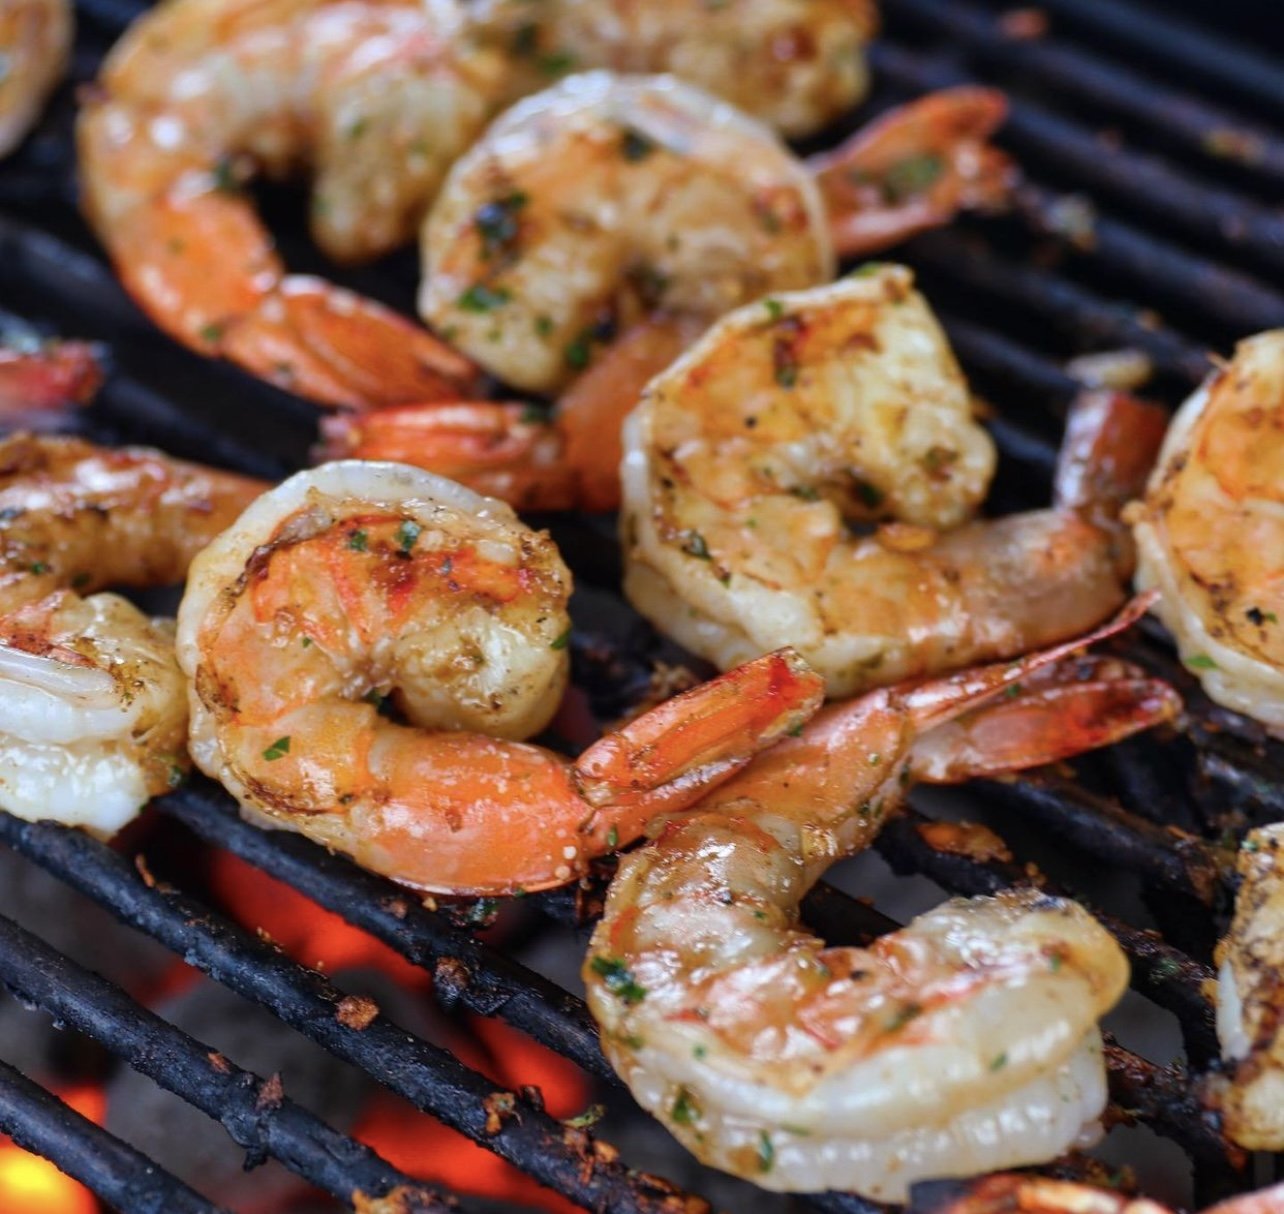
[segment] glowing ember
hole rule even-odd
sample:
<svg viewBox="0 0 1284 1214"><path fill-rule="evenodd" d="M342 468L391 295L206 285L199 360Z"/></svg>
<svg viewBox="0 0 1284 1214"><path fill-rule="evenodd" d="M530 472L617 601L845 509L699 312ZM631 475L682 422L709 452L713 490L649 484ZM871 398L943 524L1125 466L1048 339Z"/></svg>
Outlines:
<svg viewBox="0 0 1284 1214"><path fill-rule="evenodd" d="M49 1161L24 1151L7 1139L0 1139L0 1210L17 1214L28 1212L43 1214L97 1214L100 1208L94 1195L86 1188L61 1172ZM102 1122L105 1101L101 1089L83 1088L59 1094L67 1104L95 1122Z"/></svg>
<svg viewBox="0 0 1284 1214"><path fill-rule="evenodd" d="M262 931L299 962L331 972L349 968L369 968L381 971L409 992L430 999L431 975L306 897L223 851L212 857L211 883L232 915L251 930ZM370 1100L352 1134L411 1175L459 1193L519 1203L531 1208L563 1214L579 1209L481 1147L393 1097L381 1092ZM514 1090L530 1085L539 1087L549 1113L562 1119L582 1111L590 1095L584 1075L571 1063L499 1021L465 1015L451 1027L447 1046L462 1062L493 1080L499 1088Z"/></svg>

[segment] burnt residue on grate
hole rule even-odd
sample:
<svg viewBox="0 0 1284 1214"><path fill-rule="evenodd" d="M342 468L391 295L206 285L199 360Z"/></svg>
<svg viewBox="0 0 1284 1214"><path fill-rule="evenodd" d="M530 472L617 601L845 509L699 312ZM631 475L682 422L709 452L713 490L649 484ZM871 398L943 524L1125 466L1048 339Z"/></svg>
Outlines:
<svg viewBox="0 0 1284 1214"><path fill-rule="evenodd" d="M958 80L981 80L1010 90L1013 118L1001 136L1028 170L1010 215L916 238L902 253L919 274L975 384L998 409L991 425L1004 457L992 504L1003 510L1045 503L1063 410L1080 388L1074 357L1124 349L1152 372L1145 390L1175 405L1235 337L1284 323L1284 225L1276 206L1284 165L1284 51L1268 27L1251 51L1200 27L1142 0L1049 0L1014 17L998 0L882 0L887 29L872 56L880 87L872 108ZM896 872L926 876L948 892L980 895L1023 882L1080 897L1084 870L1130 873L1147 907L1094 906L1131 958L1134 990L1177 1018L1190 1070L1159 1066L1110 1043L1111 1122L1142 1124L1175 1142L1193 1165L1197 1201L1249 1187L1253 1174L1200 1103L1199 1078L1218 1053L1208 992L1211 944L1234 891L1233 846L1248 825L1284 816L1284 755L1255 725L1211 705L1153 625L1115 643L1120 652L1178 684L1188 703L1184 724L1037 776L971 788L988 829L972 835L936 821L923 801L888 826L875 848ZM706 1208L702 1199L638 1171L587 1127L556 1122L531 1091L507 1092L220 917L187 893L151 882L124 857L76 832L0 818L0 840L406 1098L588 1209L689 1212ZM77 423L101 441L148 441L180 454L275 478L305 461L317 421L314 407L178 347L157 333L120 288L75 210L72 88L65 89L32 141L0 169L0 285L6 311L109 346L113 369L99 403ZM253 1162L268 1155L357 1209L446 1210L452 1197L417 1182L294 1104L272 1079L240 1069L14 925L0 920L0 982L216 1117ZM246 825L223 792L199 778L157 804L195 846L224 849L302 892L429 971L443 1006L502 1019L618 1089L582 1001L477 935L487 907L470 916L426 909L417 898L300 838ZM576 518L551 521L578 583L574 672L601 717L619 716L648 691L657 665L684 659L618 600L619 560L610 523ZM126 1209L215 1210L215 1206L15 1072L0 1067L0 1127ZM296 203L273 197L287 258L406 308L418 267L411 252L350 274L324 265L300 234ZM807 922L833 942L863 943L896 925L872 907L823 882L805 901ZM135 0L83 0L74 79L90 80L107 46L145 5ZM590 881L525 900L531 918L582 927L599 909L610 866ZM872 1203L834 1193L811 1200L818 1209L873 1214ZM1098 1165L1076 1156L1045 1169L1046 1174L1102 1179Z"/></svg>

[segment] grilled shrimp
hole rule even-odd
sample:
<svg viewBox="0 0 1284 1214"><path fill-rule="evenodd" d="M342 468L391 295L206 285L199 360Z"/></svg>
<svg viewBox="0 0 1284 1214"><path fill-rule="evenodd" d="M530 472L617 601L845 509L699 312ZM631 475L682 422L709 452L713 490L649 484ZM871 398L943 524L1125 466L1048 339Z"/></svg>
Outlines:
<svg viewBox="0 0 1284 1214"><path fill-rule="evenodd" d="M295 829L398 881L436 891L496 893L555 885L580 875L592 856L636 837L651 816L684 806L743 766L755 752L802 723L821 701L821 681L789 652L774 654L672 700L596 743L575 762L517 740L542 729L556 709L566 681L570 576L549 536L526 529L505 505L430 474L401 465L346 462L298 474L260 499L194 561L178 615L178 660L191 682L191 753L196 765L225 785L252 819ZM380 705L402 714L405 724L380 715Z"/></svg>
<svg viewBox="0 0 1284 1214"><path fill-rule="evenodd" d="M65 74L74 29L71 0L6 0L0 6L0 59L3 69L0 73L0 157L7 155L20 143L37 119L49 96Z"/></svg>
<svg viewBox="0 0 1284 1214"><path fill-rule="evenodd" d="M1162 589L1155 611L1173 635L1185 664L1198 674L1208 695L1223 705L1258 719L1275 735L1284 735L1284 330L1267 331L1238 344L1234 358L1189 398L1173 419L1143 504L1132 515L1138 550L1138 586Z"/></svg>
<svg viewBox="0 0 1284 1214"><path fill-rule="evenodd" d="M287 273L241 184L256 166L274 177L311 166L316 177L310 215L314 238L336 260L353 260L383 252L411 237L447 166L471 141L488 116L505 67L501 56L474 47L450 14L416 0L170 0L136 21L108 57L96 93L82 109L78 134L84 208L130 293L164 331L200 352L227 357L258 375L324 403L358 405L390 404L472 391L472 366L428 333L381 306L317 279Z"/></svg>
<svg viewBox="0 0 1284 1214"><path fill-rule="evenodd" d="M669 0L641 5L624 0L543 0L536 6L525 0L475 0L469 14L479 37L508 50L512 57L510 88L514 97L546 87L550 70L602 68L628 73L669 72L727 101L790 138L813 134L851 109L867 91L869 78L862 51L875 32L878 17L872 0L733 0L712 5L705 0Z"/></svg>
<svg viewBox="0 0 1284 1214"><path fill-rule="evenodd" d="M1280 863L1284 842L1284 824L1276 824L1252 831L1242 844L1238 864L1242 883L1237 894L1234 919L1216 954L1219 965L1217 1015L1218 1036L1230 1070L1213 1084L1216 1101L1221 1108L1227 1137L1251 1150L1284 1150L1284 1034L1280 1021L1282 968L1284 964L1284 866Z"/></svg>
<svg viewBox="0 0 1284 1214"><path fill-rule="evenodd" d="M159 586L180 582L193 555L262 489L255 481L179 461L145 448L105 450L78 439L16 435L0 442L0 807L25 819L52 818L109 835L131 818L150 796L166 791L185 771L186 690L173 653L172 624L150 618L115 593L90 593L106 585Z"/></svg>
<svg viewBox="0 0 1284 1214"><path fill-rule="evenodd" d="M821 161L806 165L748 116L675 79L594 72L571 78L507 111L453 168L425 225L420 310L425 319L486 369L518 388L538 393L563 393L553 428L513 422L514 405L460 402L329 421L327 454L371 456L380 451L447 474L477 472L468 483L499 492L517 505L611 509L619 504L620 425L646 383L722 313L762 295L823 282L833 276L834 252L865 253L950 217L961 207L990 205L1002 195L1010 176L1008 162L985 142L1005 112L1002 98L988 90L952 89L888 114Z"/></svg>
<svg viewBox="0 0 1284 1214"><path fill-rule="evenodd" d="M506 36L507 17L495 10L475 24L467 7L448 0L172 0L140 18L112 52L78 125L84 209L132 295L163 330L200 352L229 358L256 374L327 405L372 406L470 396L477 388L472 366L448 347L387 309L317 279L288 274L240 186L256 167L275 177L312 167L316 180L311 211L312 233L323 250L344 261L373 256L411 238L450 164L512 95L532 86L521 66L526 51L545 67L558 62L537 50L541 39L589 27L599 33L583 42L613 59L620 15L611 6L562 4L540 16L533 10ZM759 52L793 66L768 80L782 99L779 116L790 124L861 87L859 60L830 61L829 50L853 45L869 32L865 0L813 0L805 5L808 26L778 35L803 0L736 0L733 14L702 12L705 25L734 20L766 41ZM629 32L648 62L706 75L711 53L692 59L690 47L705 41L692 26L674 43L665 32L689 15L683 9L653 28L650 19ZM743 88L743 73L721 77Z"/></svg>
<svg viewBox="0 0 1284 1214"><path fill-rule="evenodd" d="M1092 1132L1107 1097L1097 1019L1114 1004L1126 985L1128 965L1115 940L1078 905L1029 890L947 903L865 949L828 948L798 926L799 901L831 862L864 848L916 778L945 783L1039 764L1110 742L1174 715L1179 705L1170 688L1115 660L1068 657L1073 649L1134 621L1145 606L1138 604L1102 632L1014 663L983 668L834 705L686 813L656 825L656 841L622 859L582 972L605 1052L638 1099L703 1161L776 1190L850 1189L879 1200L903 1200L911 1183L927 1177L965 1175L1054 1158Z"/></svg>
<svg viewBox="0 0 1284 1214"><path fill-rule="evenodd" d="M1121 497L1110 476L1137 476L1136 463L1105 461L1095 476L1080 475L1079 455L1093 437L1077 431L1071 446L1074 464L1060 480L1070 500L1058 508L969 523L994 471L993 445L971 416L968 390L944 337L904 267L884 266L814 291L770 298L725 317L685 356L651 382L624 430L622 531L626 561L625 593L644 615L691 650L726 667L789 641L825 676L831 697L1021 652L1071 636L1103 619L1123 601L1129 553L1087 507L1088 499ZM1115 399L1094 421L1115 443L1157 441L1156 411ZM1138 421L1121 436L1107 424L1121 412ZM869 534L854 534L847 524L896 520Z"/></svg>
<svg viewBox="0 0 1284 1214"><path fill-rule="evenodd" d="M46 423L60 420L62 411L69 406L89 403L102 383L103 371L98 349L92 344L76 341L42 340L27 331L0 330L0 423L40 428Z"/></svg>

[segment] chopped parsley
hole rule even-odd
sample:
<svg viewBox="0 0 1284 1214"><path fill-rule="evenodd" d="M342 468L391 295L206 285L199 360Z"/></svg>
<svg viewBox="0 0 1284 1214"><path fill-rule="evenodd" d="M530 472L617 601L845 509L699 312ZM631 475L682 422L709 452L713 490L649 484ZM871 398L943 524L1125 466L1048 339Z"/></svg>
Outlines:
<svg viewBox="0 0 1284 1214"><path fill-rule="evenodd" d="M774 343L772 355L774 378L777 384L786 388L792 388L796 385L799 374L799 365L793 342L788 339L779 339Z"/></svg>
<svg viewBox="0 0 1284 1214"><path fill-rule="evenodd" d="M1184 664L1189 668L1193 670L1200 670L1217 669L1217 664L1208 654L1194 654L1184 659Z"/></svg>
<svg viewBox="0 0 1284 1214"><path fill-rule="evenodd" d="M884 1026L884 1031L888 1033L896 1032L922 1014L924 1010L921 1004L911 1002L902 1006L892 1015Z"/></svg>
<svg viewBox="0 0 1284 1214"><path fill-rule="evenodd" d="M689 531L686 541L683 545L683 551L699 559L711 561L712 557L706 541L699 532Z"/></svg>
<svg viewBox="0 0 1284 1214"><path fill-rule="evenodd" d="M554 650L562 650L567 648L572 636L572 628L569 627L556 637L550 644L550 648Z"/></svg>
<svg viewBox="0 0 1284 1214"><path fill-rule="evenodd" d="M30 567L30 572L37 575L43 574L49 572L51 567L48 563L41 561L36 561Z"/></svg>
<svg viewBox="0 0 1284 1214"><path fill-rule="evenodd" d="M779 320L784 312L784 305L780 300L773 298L764 299L764 305L769 315L772 320Z"/></svg>
<svg viewBox="0 0 1284 1214"><path fill-rule="evenodd" d="M759 1171L764 1174L770 1172L774 1166L775 1160L775 1149L770 1137L766 1131L760 1131L757 1149L757 1158Z"/></svg>
<svg viewBox="0 0 1284 1214"><path fill-rule="evenodd" d="M582 370L587 367L591 357L591 346L593 338L593 329L588 329L583 331L567 344L564 353L567 364L574 370Z"/></svg>
<svg viewBox="0 0 1284 1214"><path fill-rule="evenodd" d="M671 1110L672 1121L680 1125L693 1125L701 1118L701 1111L699 1105L690 1091L685 1086L680 1088Z"/></svg>
<svg viewBox="0 0 1284 1214"><path fill-rule="evenodd" d="M510 291L501 287L493 288L481 283L475 283L462 293L457 300L459 307L468 312L484 314L504 306L511 298Z"/></svg>
<svg viewBox="0 0 1284 1214"><path fill-rule="evenodd" d="M929 153L910 157L892 164L882 176L881 183L884 192L892 201L901 201L923 192L938 180L945 168L945 160L937 155Z"/></svg>
<svg viewBox="0 0 1284 1214"><path fill-rule="evenodd" d="M888 267L888 263L880 261L869 261L863 263L855 268L847 276L851 278L864 278L876 276Z"/></svg>
<svg viewBox="0 0 1284 1214"><path fill-rule="evenodd" d="M540 55L537 62L540 71L547 76L552 77L564 75L575 67L575 56L569 52L562 50L557 50Z"/></svg>
<svg viewBox="0 0 1284 1214"><path fill-rule="evenodd" d="M276 761L289 753L291 740L289 736L282 736L272 743L263 753L263 759L270 761Z"/></svg>
<svg viewBox="0 0 1284 1214"><path fill-rule="evenodd" d="M619 835L618 828L613 825L609 830L606 836L606 843L608 848L613 850L618 847L619 841Z"/></svg>
<svg viewBox="0 0 1284 1214"><path fill-rule="evenodd" d="M604 956L595 956L591 962L592 971L600 976L608 990L628 1006L636 1005L645 999L647 991L635 979L623 960Z"/></svg>
<svg viewBox="0 0 1284 1214"><path fill-rule="evenodd" d="M596 1124L605 1114L605 1107L600 1104L592 1104L584 1112L565 1119L562 1124L575 1129L586 1129Z"/></svg>
<svg viewBox="0 0 1284 1214"><path fill-rule="evenodd" d="M995 1056L989 1063L989 1071L994 1072L1000 1070L1006 1066L1008 1062L1008 1053L1004 1051Z"/></svg>
<svg viewBox="0 0 1284 1214"><path fill-rule="evenodd" d="M404 555L409 555L422 532L422 526L413 520L404 520L400 525L396 533L396 539L399 551Z"/></svg>
<svg viewBox="0 0 1284 1214"><path fill-rule="evenodd" d="M236 173L233 159L227 155L218 160L211 172L214 189L218 192L224 194L239 194L241 190L241 184Z"/></svg>
<svg viewBox="0 0 1284 1214"><path fill-rule="evenodd" d="M368 533L362 529L357 529L350 533L347 540L347 549L358 552L364 552L368 551Z"/></svg>

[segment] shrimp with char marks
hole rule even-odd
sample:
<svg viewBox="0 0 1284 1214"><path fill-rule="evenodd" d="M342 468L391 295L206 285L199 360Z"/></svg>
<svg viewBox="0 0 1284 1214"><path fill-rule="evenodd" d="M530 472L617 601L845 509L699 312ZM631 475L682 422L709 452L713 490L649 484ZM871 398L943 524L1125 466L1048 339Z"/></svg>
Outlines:
<svg viewBox="0 0 1284 1214"><path fill-rule="evenodd" d="M1284 1032L1280 1021L1284 1005L1284 887L1284 825L1278 823L1251 831L1241 846L1237 867L1241 878L1232 925L1217 948L1218 973L1217 1030L1228 1071L1210 1082L1214 1103L1220 1108L1227 1137L1250 1150L1284 1150Z"/></svg>
<svg viewBox="0 0 1284 1214"><path fill-rule="evenodd" d="M848 1190L881 1200L902 1200L916 1179L964 1175L1054 1158L1092 1132L1107 1096L1097 1019L1117 1001L1127 982L1128 964L1115 940L1078 905L1029 890L948 902L867 948L830 948L798 926L798 905L829 864L866 847L915 779L946 783L1050 762L1115 740L1174 716L1180 705L1170 688L1121 661L1070 657L1076 647L1119 630L1145 610L1139 602L1102 631L1017 662L967 671L935 682L885 689L828 709L686 813L655 825L655 842L623 857L582 971L605 1051L642 1106L660 1118L699 1159L769 1188L793 1191Z"/></svg>
<svg viewBox="0 0 1284 1214"><path fill-rule="evenodd" d="M1064 505L994 520L970 522L994 472L994 445L972 416L968 388L939 327L903 266L873 266L832 286L768 299L731 314L650 385L625 427L623 538L627 596L653 623L693 651L726 667L789 641L825 676L831 697L1021 652L1074 635L1100 621L1121 604L1131 556L1125 534L1104 524L1095 503L1117 503L1145 472L1144 456L1110 463L1099 439L1157 448L1163 414L1120 395L1094 396L1082 405L1089 427L1075 426L1060 482Z"/></svg>
<svg viewBox="0 0 1284 1214"><path fill-rule="evenodd" d="M260 499L195 560L179 612L177 657L191 684L191 755L201 769L224 784L253 820L299 831L402 883L443 892L500 893L559 885L583 873L591 857L637 837L651 816L688 805L812 714L822 700L821 680L789 651L773 654L678 696L598 741L574 762L520 740L547 725L567 684L570 576L549 536L523 527L507 505L415 468L349 461L298 474ZM393 708L405 722L385 718L379 708Z"/></svg>
<svg viewBox="0 0 1284 1214"><path fill-rule="evenodd" d="M0 442L0 808L27 819L50 818L110 835L136 814L149 797L166 791L186 772L187 692L174 656L172 622L149 618L118 594L92 592L103 586L161 587L181 581L194 554L227 525L264 487L250 479L176 460L147 448L102 449L80 439L16 434Z"/></svg>
<svg viewBox="0 0 1284 1214"><path fill-rule="evenodd" d="M0 158L14 150L37 120L50 94L63 78L70 53L74 29L72 0L5 0L0 7Z"/></svg>
<svg viewBox="0 0 1284 1214"><path fill-rule="evenodd" d="M1271 733L1284 738L1284 330L1273 330L1240 342L1233 358L1193 394L1174 417L1144 501L1130 513L1138 548L1137 585L1163 590L1154 610L1175 638L1184 664L1198 675L1208 695L1222 705L1260 720Z"/></svg>
<svg viewBox="0 0 1284 1214"><path fill-rule="evenodd" d="M137 19L114 48L80 117L78 138L85 211L132 295L164 331L202 353L226 357L262 377L328 405L373 406L469 395L478 386L468 361L390 310L318 279L287 273L241 186L255 169L277 178L311 168L316 178L310 212L311 232L323 251L343 262L375 257L411 239L450 165L510 99L548 82L526 66L567 70L539 45L574 31L587 66L618 60L621 36L631 45L630 61L651 70L689 70L703 82L744 92L744 71L726 71L700 30L733 23L759 59L775 60L776 70L756 80L752 94L760 109L798 132L864 91L864 72L858 52L872 26L865 0L734 0L726 13L680 0L651 6L635 28L620 29L626 5L580 4L525 6L515 29L499 5L486 10L445 0L169 0ZM781 29L789 29L795 50L782 56Z"/></svg>
<svg viewBox="0 0 1284 1214"><path fill-rule="evenodd" d="M620 425L646 383L724 312L766 295L829 281L836 253L867 252L952 216L959 207L998 201L1010 176L1006 159L977 153L1004 114L1003 99L985 90L959 89L911 104L880 119L872 146L863 132L816 167L797 158L770 131L741 112L675 79L594 72L576 76L507 110L453 167L424 227L420 313L438 332L504 382L531 393L561 394L552 427L514 423L515 406L479 400L327 419L328 454L369 456L379 451L444 473L461 470L461 444L471 437L474 463L488 479L474 484L502 488L515 505L611 509L619 503ZM904 222L888 214L874 236L846 230L849 209L902 213L913 190L904 184L882 201L875 196L893 164L931 163L920 189L938 194ZM849 198L834 183L860 176L863 191ZM467 409L474 419L467 434L461 424ZM866 170L871 145L880 159Z"/></svg>
<svg viewBox="0 0 1284 1214"><path fill-rule="evenodd" d="M869 89L863 50L877 29L877 14L873 0L721 0L662 0L639 4L629 0L543 0L536 6L525 0L474 0L469 10L472 27L481 40L506 49L511 57L510 96L534 93L548 84L550 71L601 68L623 73L670 73L730 103L788 137L807 137L849 111Z"/></svg>

